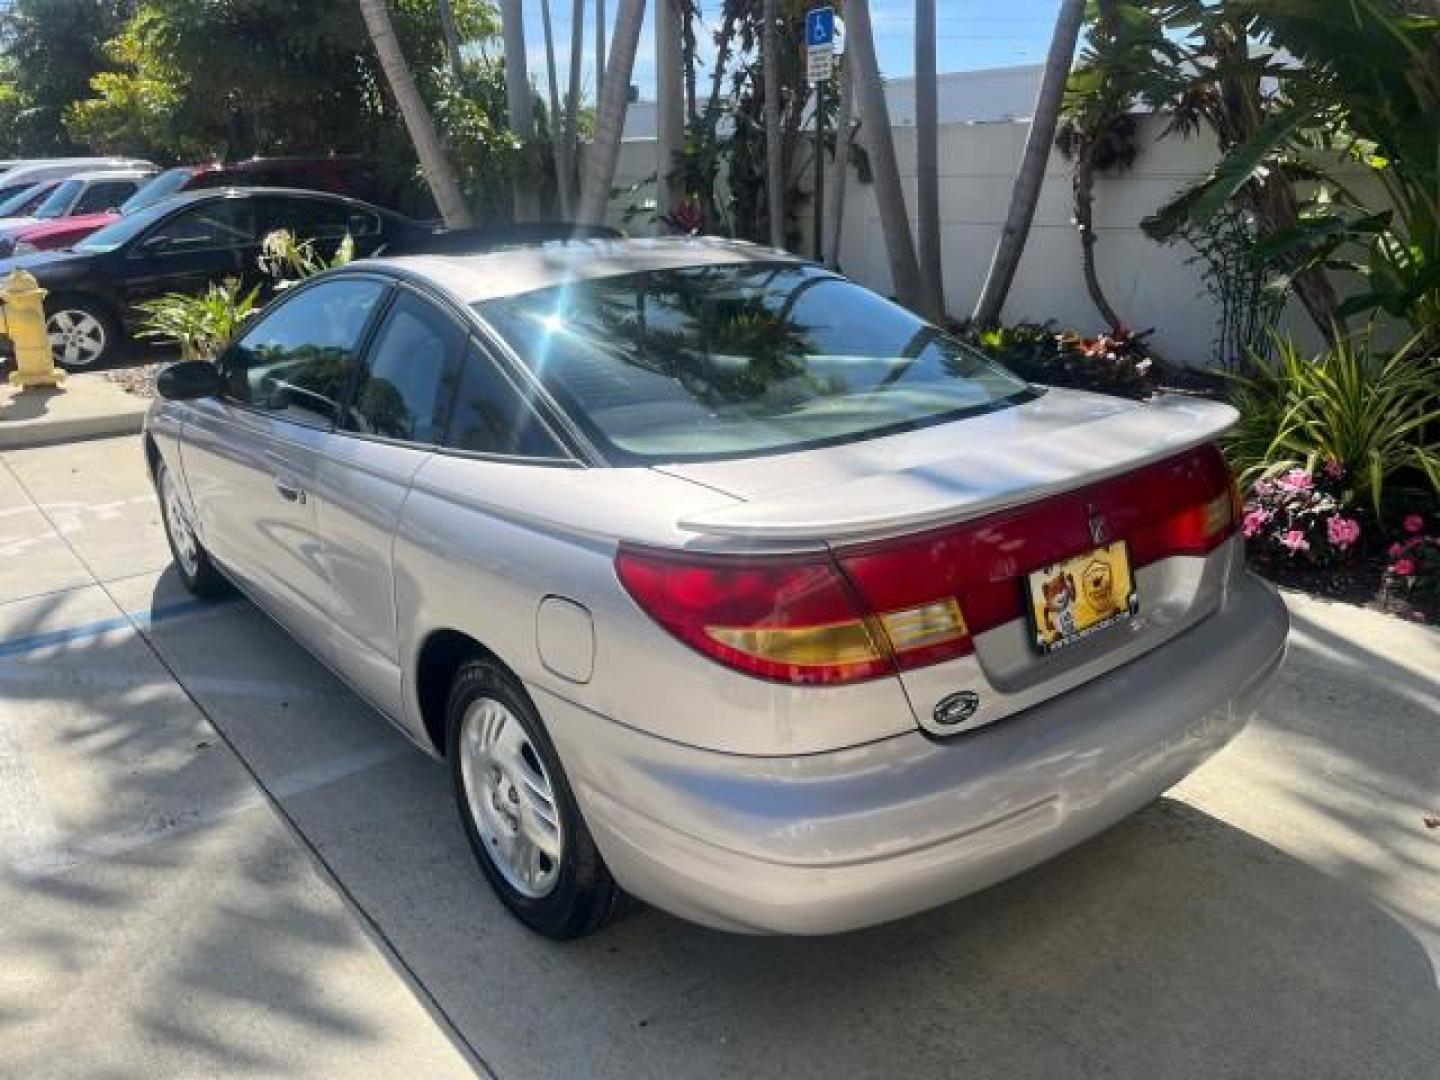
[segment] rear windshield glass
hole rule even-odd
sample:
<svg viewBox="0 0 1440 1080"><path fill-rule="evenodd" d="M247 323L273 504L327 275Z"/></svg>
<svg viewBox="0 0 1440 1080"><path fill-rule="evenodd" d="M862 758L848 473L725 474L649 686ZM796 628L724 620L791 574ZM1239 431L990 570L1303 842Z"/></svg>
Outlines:
<svg viewBox="0 0 1440 1080"><path fill-rule="evenodd" d="M194 174L192 168L181 167L168 170L158 175L145 184L119 207L121 214L133 212L156 203L179 191Z"/></svg>
<svg viewBox="0 0 1440 1080"><path fill-rule="evenodd" d="M749 263L662 270L580 282L478 303L475 307L609 456L637 462L703 460L777 452L851 442L1008 406L1031 395L1026 384L979 353L876 294L818 268L790 263Z"/></svg>

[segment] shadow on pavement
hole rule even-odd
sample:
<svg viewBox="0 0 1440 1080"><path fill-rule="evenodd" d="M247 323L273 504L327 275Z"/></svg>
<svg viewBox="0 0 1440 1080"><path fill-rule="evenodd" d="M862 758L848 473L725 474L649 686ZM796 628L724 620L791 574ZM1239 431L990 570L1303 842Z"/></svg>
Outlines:
<svg viewBox="0 0 1440 1080"><path fill-rule="evenodd" d="M1421 941L1364 893L1185 802L1167 798L1083 847L1014 880L926 915L864 932L824 939L759 939L715 934L648 909L584 942L560 947L532 936L506 915L474 866L456 820L446 771L414 751L248 604L240 603L199 621L155 624L152 638L216 722L273 790L293 771L369 752L374 764L281 795L287 811L469 1041L503 1077L880 1076L1386 1077L1431 1079L1440 1053L1440 1004L1435 975ZM277 1003L319 1023L344 1023L325 1011L322 990L297 973L293 1000ZM1407 689L1381 680L1366 688L1375 716L1400 707ZM1299 668L1321 660L1300 648Z"/></svg>
<svg viewBox="0 0 1440 1080"><path fill-rule="evenodd" d="M87 1075L140 1076L140 1061L178 1076L239 1072L301 1076L310 1043L350 1045L355 1060L374 1062L366 1047L382 1050L391 1033L356 1004L366 997L364 987L338 987L327 981L326 968L369 972L370 943L326 885L320 885L308 858L255 794L252 783L135 634L114 626L94 636L63 641L67 594L54 593L7 620L6 638L51 640L50 648L0 656L0 693L6 712L0 731L0 954L0 1072L15 1076ZM48 770L58 787L27 803L5 766L16 761ZM260 1036L278 1031L291 1033L280 1045ZM23 738L29 753L13 752Z"/></svg>

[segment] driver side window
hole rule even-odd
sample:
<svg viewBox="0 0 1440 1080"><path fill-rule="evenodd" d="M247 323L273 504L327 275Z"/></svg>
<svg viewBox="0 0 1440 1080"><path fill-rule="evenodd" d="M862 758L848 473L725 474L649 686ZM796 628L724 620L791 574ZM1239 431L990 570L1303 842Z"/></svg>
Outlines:
<svg viewBox="0 0 1440 1080"><path fill-rule="evenodd" d="M234 402L304 425L328 427L338 419L339 407L351 370L351 361L370 318L389 286L380 280L356 277L333 280L310 287L261 318L225 355L223 362L224 396Z"/></svg>
<svg viewBox="0 0 1440 1080"><path fill-rule="evenodd" d="M148 245L163 237L164 241L157 253L166 255L203 251L235 249L257 243L256 205L252 199L214 199L177 214L156 227L144 243Z"/></svg>

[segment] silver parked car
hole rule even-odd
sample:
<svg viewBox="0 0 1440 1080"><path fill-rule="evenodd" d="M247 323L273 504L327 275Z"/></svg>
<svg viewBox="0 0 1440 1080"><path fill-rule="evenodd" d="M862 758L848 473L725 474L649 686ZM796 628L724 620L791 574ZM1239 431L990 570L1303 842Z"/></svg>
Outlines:
<svg viewBox="0 0 1440 1080"><path fill-rule="evenodd" d="M1235 418L1228 407L1183 397L1142 404L1028 385L919 318L839 276L775 251L727 241L683 239L545 244L489 254L371 259L316 277L280 297L219 359L167 368L144 441L180 576L202 595L234 583L426 751L449 761L462 821L484 873L512 913L543 934L565 939L600 927L625 891L691 920L730 930L805 934L843 931L934 907L1039 863L1146 805L1224 745L1252 715L1284 656L1288 619L1279 599L1245 570L1233 485L1213 441Z"/></svg>

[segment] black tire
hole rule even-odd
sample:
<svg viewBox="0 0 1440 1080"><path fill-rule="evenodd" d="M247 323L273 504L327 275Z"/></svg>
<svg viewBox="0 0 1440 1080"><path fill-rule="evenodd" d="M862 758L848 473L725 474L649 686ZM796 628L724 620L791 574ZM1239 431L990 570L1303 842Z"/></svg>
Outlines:
<svg viewBox="0 0 1440 1080"><path fill-rule="evenodd" d="M537 933L554 940L569 940L590 934L607 924L617 913L624 896L607 869L582 818L558 756L535 707L516 679L500 665L486 658L465 662L454 679L447 704L447 753L462 826L484 874L497 895L514 916ZM564 840L554 885L546 895L534 897L517 890L498 866L481 833L470 804L462 768L461 730L467 711L485 697L499 703L519 722L530 747L543 765L554 794Z"/></svg>
<svg viewBox="0 0 1440 1080"><path fill-rule="evenodd" d="M92 355L80 348L69 350L52 342L52 354L56 363L70 371L85 371L94 370L114 360L120 353L123 343L123 332L118 321L104 304L88 296L61 294L47 299L45 305L47 334L64 334L73 330L81 335L76 339L95 340L94 335L98 333L99 351Z"/></svg>
<svg viewBox="0 0 1440 1080"><path fill-rule="evenodd" d="M188 522L176 523L172 521L174 513L167 503L167 487L174 479L163 459L156 463L154 479L166 536L172 555L173 564L183 584L194 595L206 598L219 598L229 595L232 590L230 583L214 564L209 555L192 530L189 535L194 556L186 557L187 548L175 531L180 528L190 529Z"/></svg>

